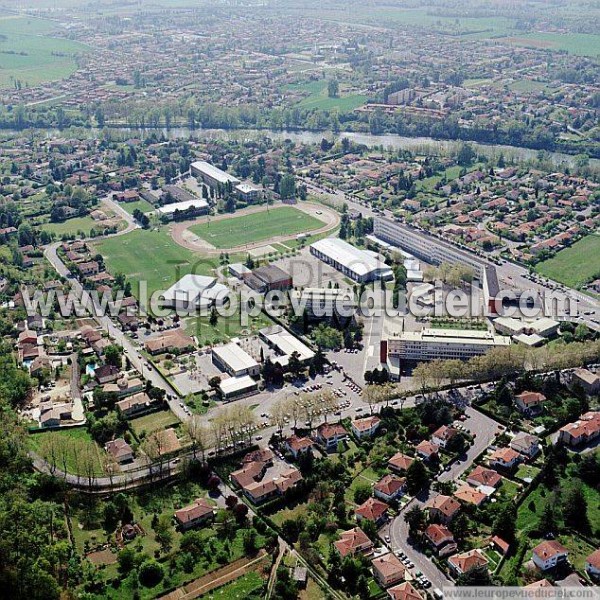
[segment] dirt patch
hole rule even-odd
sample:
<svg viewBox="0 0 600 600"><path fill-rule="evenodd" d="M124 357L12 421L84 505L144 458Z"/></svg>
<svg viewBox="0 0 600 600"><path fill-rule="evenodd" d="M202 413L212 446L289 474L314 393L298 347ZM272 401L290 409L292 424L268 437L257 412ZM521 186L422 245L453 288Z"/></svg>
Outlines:
<svg viewBox="0 0 600 600"><path fill-rule="evenodd" d="M115 564L117 561L117 555L108 549L98 551L87 554L86 558L95 565L106 565Z"/></svg>

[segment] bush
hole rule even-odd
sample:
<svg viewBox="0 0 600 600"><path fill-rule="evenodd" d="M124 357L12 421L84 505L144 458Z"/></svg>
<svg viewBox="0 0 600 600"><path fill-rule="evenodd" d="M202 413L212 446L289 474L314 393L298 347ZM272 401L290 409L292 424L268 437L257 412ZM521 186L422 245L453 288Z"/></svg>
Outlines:
<svg viewBox="0 0 600 600"><path fill-rule="evenodd" d="M164 570L161 564L154 559L147 560L140 566L138 576L140 583L146 587L154 587L164 578Z"/></svg>

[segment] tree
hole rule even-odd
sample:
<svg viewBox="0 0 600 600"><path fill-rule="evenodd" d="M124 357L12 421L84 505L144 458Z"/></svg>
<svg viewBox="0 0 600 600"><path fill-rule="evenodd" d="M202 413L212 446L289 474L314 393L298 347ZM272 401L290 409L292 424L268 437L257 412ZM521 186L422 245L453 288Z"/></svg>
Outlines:
<svg viewBox="0 0 600 600"><path fill-rule="evenodd" d="M294 198L296 193L296 188L295 179L292 174L286 173L281 179L279 186L279 193L282 199L287 199Z"/></svg>
<svg viewBox="0 0 600 600"><path fill-rule="evenodd" d="M118 553L117 558L119 572L123 575L127 575L134 568L135 564L135 551L131 548L126 547Z"/></svg>
<svg viewBox="0 0 600 600"><path fill-rule="evenodd" d="M360 484L355 489L353 498L355 503L359 505L364 503L371 495L371 488L369 484Z"/></svg>
<svg viewBox="0 0 600 600"><path fill-rule="evenodd" d="M337 79L333 78L328 81L328 97L331 98L337 98L339 95L339 83Z"/></svg>
<svg viewBox="0 0 600 600"><path fill-rule="evenodd" d="M426 515L423 509L416 505L409 510L405 513L404 518L405 522L409 524L409 531L411 536L414 536L423 531L426 525Z"/></svg>
<svg viewBox="0 0 600 600"><path fill-rule="evenodd" d="M584 533L590 531L590 524L587 509L587 501L580 485L573 485L568 488L564 494L563 501L562 512L565 524L566 525Z"/></svg>
<svg viewBox="0 0 600 600"><path fill-rule="evenodd" d="M161 564L152 559L148 559L140 565L138 575L140 583L146 587L154 587L164 578L164 570Z"/></svg>
<svg viewBox="0 0 600 600"><path fill-rule="evenodd" d="M173 541L173 532L170 519L168 515L164 514L159 517L159 519L154 527L155 533L155 538L160 546L161 552L166 553L171 549Z"/></svg>
<svg viewBox="0 0 600 600"><path fill-rule="evenodd" d="M515 538L516 526L517 510L515 505L511 503L507 503L498 512L493 522L492 529L493 533L509 543L513 542Z"/></svg>
<svg viewBox="0 0 600 600"><path fill-rule="evenodd" d="M456 587L476 587L493 586L493 582L490 573L486 566L478 565L459 575L456 581Z"/></svg>
<svg viewBox="0 0 600 600"><path fill-rule="evenodd" d="M117 367L115 368L121 369L122 365L122 348L116 345L112 344L105 348L104 354L104 358L107 365L111 365Z"/></svg>
<svg viewBox="0 0 600 600"><path fill-rule="evenodd" d="M421 460L414 460L407 470L406 478L407 480L407 490L411 495L415 495L428 486L430 480L428 471Z"/></svg>
<svg viewBox="0 0 600 600"><path fill-rule="evenodd" d="M218 323L219 316L217 310L215 306L214 305L211 309L209 319L209 323L212 328L216 327Z"/></svg>

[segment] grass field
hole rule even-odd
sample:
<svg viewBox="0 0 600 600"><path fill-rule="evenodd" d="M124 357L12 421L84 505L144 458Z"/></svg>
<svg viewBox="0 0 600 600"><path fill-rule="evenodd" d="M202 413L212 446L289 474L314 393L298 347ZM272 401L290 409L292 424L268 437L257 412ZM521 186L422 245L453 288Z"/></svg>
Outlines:
<svg viewBox="0 0 600 600"><path fill-rule="evenodd" d="M274 323L263 313L255 317L248 317L249 321L247 325L242 324L239 312L229 317L219 317L217 324L214 327L209 324L209 317L205 316L193 317L186 319L185 324L186 333L191 336L196 336L200 346L211 344L228 340L233 337L255 333L260 329L270 326Z"/></svg>
<svg viewBox="0 0 600 600"><path fill-rule="evenodd" d="M163 430L169 427L179 424L179 421L175 415L169 410L164 410L133 419L130 422L131 427L138 437L142 431L145 431L147 435L159 430Z"/></svg>
<svg viewBox="0 0 600 600"><path fill-rule="evenodd" d="M39 227L59 237L64 235L75 236L79 231L83 231L88 236L91 229L102 229L102 223L95 221L89 216L67 219L66 221L59 223L48 223Z"/></svg>
<svg viewBox="0 0 600 600"><path fill-rule="evenodd" d="M218 265L218 257L212 258L200 257L175 243L172 239L167 228L150 231L139 229L125 235L100 240L93 243L94 248L104 256L108 271L113 274L121 272L131 281L134 294L139 297L139 281L146 281L149 295L158 290L165 290L186 274L193 272L199 275L210 275Z"/></svg>
<svg viewBox="0 0 600 600"><path fill-rule="evenodd" d="M297 105L299 108L329 110L336 108L342 111L351 111L367 102L368 96L360 94L351 94L345 95L342 88L338 98L328 98L327 81L321 80L298 84L293 84L287 87L288 90L307 92L309 95L301 100Z"/></svg>
<svg viewBox="0 0 600 600"><path fill-rule="evenodd" d="M90 51L89 47L77 42L52 36L56 34L56 24L50 21L29 17L20 17L3 14L0 18L0 87L12 87L18 79L24 86L37 84L47 81L59 80L70 75L76 68L75 55Z"/></svg>
<svg viewBox="0 0 600 600"><path fill-rule="evenodd" d="M121 207L130 214L133 214L136 209L140 209L143 213L147 213L155 210L155 207L153 206L147 201L141 198L140 200L132 202L124 202L120 203Z"/></svg>
<svg viewBox="0 0 600 600"><path fill-rule="evenodd" d="M268 214L264 211L243 216L234 217L217 221L203 223L190 227L191 231L217 248L225 249L270 239L279 236L285 236L308 232L318 229L325 224L320 220L292 207L285 206L271 209Z"/></svg>
<svg viewBox="0 0 600 600"><path fill-rule="evenodd" d="M515 45L554 50L562 50L574 55L596 57L600 55L600 35L585 34L577 33L533 33L515 37L507 38L507 41Z"/></svg>
<svg viewBox="0 0 600 600"><path fill-rule="evenodd" d="M560 251L550 259L539 263L536 267L536 271L548 277L571 287L580 287L586 283L600 276L600 235L591 234L581 239L570 247Z"/></svg>

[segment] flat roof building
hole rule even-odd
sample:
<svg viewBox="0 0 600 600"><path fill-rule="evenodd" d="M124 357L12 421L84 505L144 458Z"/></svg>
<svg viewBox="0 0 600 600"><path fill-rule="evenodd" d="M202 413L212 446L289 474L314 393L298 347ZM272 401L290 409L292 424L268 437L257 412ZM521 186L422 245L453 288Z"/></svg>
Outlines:
<svg viewBox="0 0 600 600"><path fill-rule="evenodd" d="M225 401L229 401L249 396L258 392L258 382L248 375L237 377L231 377L222 381L219 385L219 389L221 396Z"/></svg>
<svg viewBox="0 0 600 600"><path fill-rule="evenodd" d="M299 311L303 308L309 317L318 318L332 317L334 314L344 317L352 317L356 311L357 303L352 290L347 288L305 288L302 290L292 290L290 293L290 299L293 307Z"/></svg>
<svg viewBox="0 0 600 600"><path fill-rule="evenodd" d="M388 280L393 278L392 269L381 260L376 253L359 249L339 238L325 238L310 245L310 252L319 259L335 268L355 281L363 283L381 279Z"/></svg>
<svg viewBox="0 0 600 600"><path fill-rule="evenodd" d="M245 375L254 376L258 376L260 372L260 365L248 353L235 343L231 343L217 347L212 349L212 359L214 364L234 377L240 377Z"/></svg>
<svg viewBox="0 0 600 600"><path fill-rule="evenodd" d="M314 355L313 351L301 341L281 326L276 325L259 331L259 335L269 346L275 350L278 355L273 362L278 362L282 367L286 367L293 352L298 352L300 362L306 362L312 359Z"/></svg>
<svg viewBox="0 0 600 600"><path fill-rule="evenodd" d="M212 188L216 188L220 185L225 185L230 182L233 186L235 186L240 183L240 180L234 176L216 167L205 161L194 161L190 167L190 171L193 176L200 179Z"/></svg>
<svg viewBox="0 0 600 600"><path fill-rule="evenodd" d="M160 207L157 211L160 216L164 216L170 219L174 218L176 212L185 212L192 216L206 214L210 208L207 201L199 198L199 199L188 200L164 205Z"/></svg>
<svg viewBox="0 0 600 600"><path fill-rule="evenodd" d="M185 275L167 290L163 295L163 306L176 309L192 310L209 308L212 306L222 304L228 296L229 290L225 285L218 283L215 277L190 274Z"/></svg>

